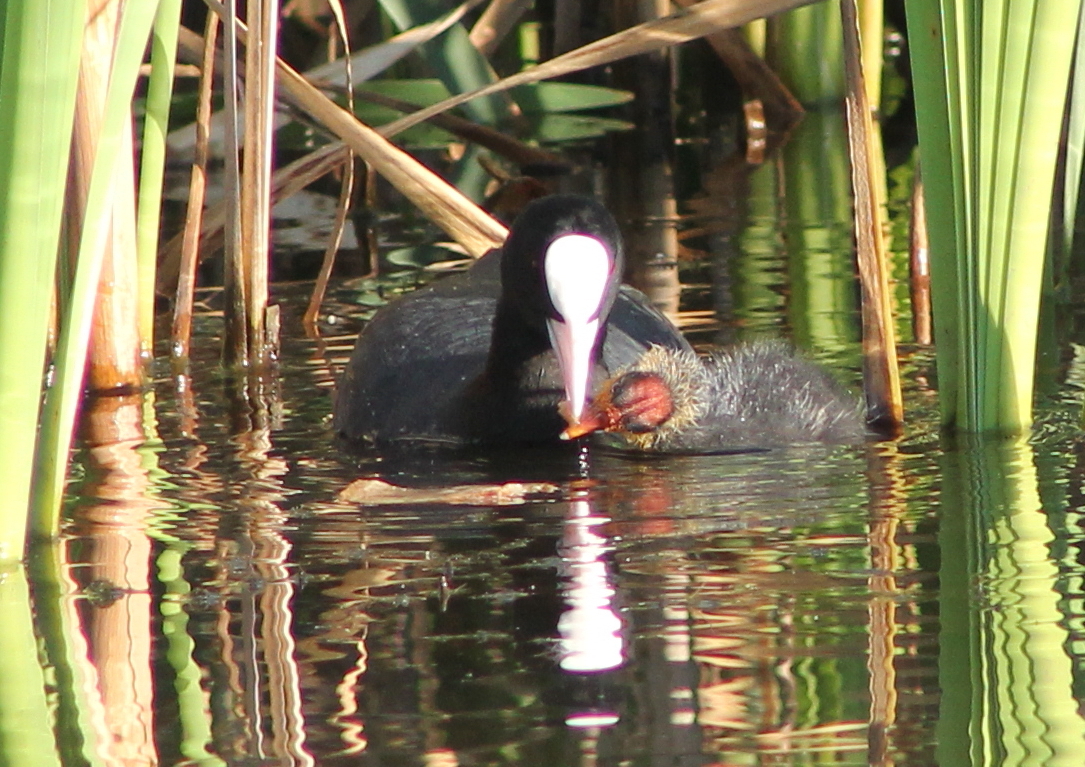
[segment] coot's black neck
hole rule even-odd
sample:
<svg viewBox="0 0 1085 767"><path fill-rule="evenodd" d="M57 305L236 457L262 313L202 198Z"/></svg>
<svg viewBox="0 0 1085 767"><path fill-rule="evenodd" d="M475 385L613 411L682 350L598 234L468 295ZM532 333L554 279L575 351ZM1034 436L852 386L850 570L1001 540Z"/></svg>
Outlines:
<svg viewBox="0 0 1085 767"><path fill-rule="evenodd" d="M496 309L490 346L485 367L482 373L467 389L464 413L468 420L465 427L475 440L483 444L555 442L565 425L557 407L564 397L561 372L546 329L533 326L516 306L502 299Z"/></svg>
<svg viewBox="0 0 1085 767"><path fill-rule="evenodd" d="M495 314L485 374L491 387L499 391L508 387L516 388L526 366L539 361L540 356L552 354L551 344L546 328L529 322L524 318L522 312L503 296L498 303Z"/></svg>
<svg viewBox="0 0 1085 767"><path fill-rule="evenodd" d="M617 294L622 264L620 237L616 223L603 206L591 200L570 195L555 195L531 203L517 220L501 251L501 283L484 370L469 388L467 410L476 424L500 431L515 427L532 441L556 439L564 425L558 406L563 400L582 401L589 395L594 353L597 358L608 314ZM501 438L519 441L516 435L500 434Z"/></svg>

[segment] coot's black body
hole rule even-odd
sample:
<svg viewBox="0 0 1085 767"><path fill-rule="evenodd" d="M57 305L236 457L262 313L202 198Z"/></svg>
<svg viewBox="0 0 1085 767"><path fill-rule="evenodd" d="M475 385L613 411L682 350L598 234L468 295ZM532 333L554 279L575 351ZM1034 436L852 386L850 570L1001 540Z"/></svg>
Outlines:
<svg viewBox="0 0 1085 767"><path fill-rule="evenodd" d="M580 429L580 434L596 429L610 433L604 439L613 446L639 451L673 453L722 453L777 447L815 442L840 443L861 441L867 434L860 402L846 391L823 369L795 354L787 345L777 342L762 342L719 350L701 357L690 351L655 347L606 383L585 417L599 420Z"/></svg>
<svg viewBox="0 0 1085 767"><path fill-rule="evenodd" d="M532 203L516 221L503 248L486 255L465 272L450 276L397 300L377 313L361 334L339 386L333 422L336 430L351 441L372 445L444 444L454 446L557 442L565 423L558 410L563 398L562 366L553 350L548 325L561 319L548 292L542 261L550 243L564 234L586 234L605 244L612 269L596 310L601 328L593 350L595 381L634 361L653 345L678 350L690 349L683 337L639 292L619 284L623 264L619 230L606 209L589 199L570 195L555 195Z"/></svg>

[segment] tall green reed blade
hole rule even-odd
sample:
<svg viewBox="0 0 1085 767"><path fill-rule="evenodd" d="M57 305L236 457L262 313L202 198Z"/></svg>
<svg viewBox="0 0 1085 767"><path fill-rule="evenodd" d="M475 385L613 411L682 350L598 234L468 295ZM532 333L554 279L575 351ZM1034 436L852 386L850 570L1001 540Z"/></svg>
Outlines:
<svg viewBox="0 0 1085 767"><path fill-rule="evenodd" d="M966 431L1018 432L1030 424L1039 300L1060 123L1069 75L1073 37L1081 0L909 0L907 5L932 257L932 281L943 425Z"/></svg>
<svg viewBox="0 0 1085 767"><path fill-rule="evenodd" d="M1073 248L1079 197L1085 160L1085 4L1078 15L1078 25L1070 92L1068 98L1069 119L1067 127L1065 181L1063 193L1063 217L1060 247L1064 258L1069 258Z"/></svg>
<svg viewBox="0 0 1085 767"><path fill-rule="evenodd" d="M181 0L160 0L151 45L151 71L147 87L146 108L140 168L137 228L140 337L145 357L153 353L156 264L166 146L181 7Z"/></svg>
<svg viewBox="0 0 1085 767"><path fill-rule="evenodd" d="M858 8L863 70L865 75L866 91L872 110L876 113L880 113L881 101L881 87L883 76L884 50L884 2L877 0L858 0L857 4Z"/></svg>
<svg viewBox="0 0 1085 767"><path fill-rule="evenodd" d="M74 109L85 0L0 0L0 104L0 210L0 484L6 492L0 515L0 561L17 560L23 556L31 491L34 443L36 438L52 296Z"/></svg>
<svg viewBox="0 0 1085 767"><path fill-rule="evenodd" d="M271 239L271 178L273 158L275 83L275 66L278 36L278 6L274 0L259 0L246 4L246 16L251 28L245 52L244 129L244 148L241 171L240 219L243 248L239 254L244 283L244 313L249 344L245 360L248 365L264 368L277 356L278 332L267 319L278 310L268 306Z"/></svg>
<svg viewBox="0 0 1085 767"><path fill-rule="evenodd" d="M799 101L805 106L824 106L842 103L845 94L843 49L840 17L839 0L832 0L792 10L769 19L769 30L767 60ZM811 66L811 62L817 62L817 66Z"/></svg>
<svg viewBox="0 0 1085 767"><path fill-rule="evenodd" d="M980 296L984 304L995 307L1001 325L992 332L979 370L1000 370L998 378L988 380L981 427L985 428L992 419L997 430L1017 430L1030 425L1039 305L1060 130L1071 64L1075 27L1070 21L1078 18L1082 0L1036 0L1034 8L1025 8L1025 3L1011 3L1004 22L1006 41L1002 78L1003 108L990 124L980 124L980 132L996 131L998 158L990 189L980 188L983 198L992 200L991 220L985 223L980 217L980 228L991 230L991 254L1005 254L994 260L987 296ZM984 17L984 28L995 21Z"/></svg>
<svg viewBox="0 0 1085 767"><path fill-rule="evenodd" d="M957 356L960 338L957 322L957 272L953 254L959 250L957 218L954 207L959 198L955 191L957 174L952 161L960 156L953 149L950 113L949 47L939 0L910 0L906 5L912 63L914 96L917 104L917 126L923 153L921 162L932 169L923 175L930 251L944 255L931 261L932 282L939 283L940 289L932 292L933 311L944 319L933 328L940 359L951 360ZM949 367L939 378L939 392L944 424L951 425L957 410L959 386L955 369Z"/></svg>
<svg viewBox="0 0 1085 767"><path fill-rule="evenodd" d="M94 246L108 231L108 207L113 166L120 151L136 80L157 10L158 2L126 3L121 16L102 126L89 189L72 293L62 325L56 359L55 381L46 394L36 461L34 514L31 523L36 534L54 536L59 523L60 506L77 409L81 393L94 305L104 249Z"/></svg>

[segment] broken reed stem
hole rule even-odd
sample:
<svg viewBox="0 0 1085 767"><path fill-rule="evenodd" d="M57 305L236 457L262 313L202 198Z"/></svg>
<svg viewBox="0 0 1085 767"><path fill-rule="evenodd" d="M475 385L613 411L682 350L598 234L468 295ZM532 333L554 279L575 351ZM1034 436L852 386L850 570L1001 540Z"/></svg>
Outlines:
<svg viewBox="0 0 1085 767"><path fill-rule="evenodd" d="M492 0L486 7L472 28L469 37L471 43L484 56L488 58L494 53L501 42L531 5L531 0Z"/></svg>
<svg viewBox="0 0 1085 767"><path fill-rule="evenodd" d="M930 282L929 244L923 188L920 166L917 162L913 184L909 255L910 275L910 295L912 307L912 321L913 333L916 343L930 346L933 342L932 310Z"/></svg>
<svg viewBox="0 0 1085 767"><path fill-rule="evenodd" d="M211 99L214 79L213 75L219 20L215 14L208 14L205 29L205 44L201 68L201 78L197 109L195 158L191 173L186 219L184 230L171 336L171 355L174 360L187 360L189 356L196 275L199 252L199 238L202 226L206 184L206 171L209 155L210 120L212 111Z"/></svg>
<svg viewBox="0 0 1085 767"><path fill-rule="evenodd" d="M370 278L376 278L380 275L379 240L374 216L366 216L365 238L369 269L366 276ZM366 210L372 210L376 207L377 197L377 175L367 163L365 167L365 181L363 194Z"/></svg>
<svg viewBox="0 0 1085 767"><path fill-rule="evenodd" d="M856 0L841 0L846 83L846 111L854 197L857 256L862 298L864 381L868 422L882 433L899 434L903 420L903 409L888 288L888 278L880 201L877 192L880 186L874 176L875 168L882 166L873 155L874 148L873 137L874 128L863 77Z"/></svg>

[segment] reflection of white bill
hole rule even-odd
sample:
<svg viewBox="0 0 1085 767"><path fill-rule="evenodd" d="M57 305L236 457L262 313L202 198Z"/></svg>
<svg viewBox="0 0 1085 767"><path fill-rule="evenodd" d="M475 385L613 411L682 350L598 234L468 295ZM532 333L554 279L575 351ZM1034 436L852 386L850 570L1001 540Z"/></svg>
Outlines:
<svg viewBox="0 0 1085 767"><path fill-rule="evenodd" d="M572 714L566 718L565 723L568 727L575 728L595 728L608 727L617 724L620 718L616 713L607 711L587 711Z"/></svg>
<svg viewBox="0 0 1085 767"><path fill-rule="evenodd" d="M604 557L610 548L608 540L594 531L593 527L606 522L605 518L592 516L588 500L572 501L571 513L565 524L562 548L562 558L565 581L565 600L568 607L557 622L560 638L560 665L563 670L575 672L595 672L616 668L624 662L622 628L622 621L613 608L614 591Z"/></svg>

